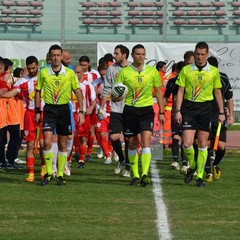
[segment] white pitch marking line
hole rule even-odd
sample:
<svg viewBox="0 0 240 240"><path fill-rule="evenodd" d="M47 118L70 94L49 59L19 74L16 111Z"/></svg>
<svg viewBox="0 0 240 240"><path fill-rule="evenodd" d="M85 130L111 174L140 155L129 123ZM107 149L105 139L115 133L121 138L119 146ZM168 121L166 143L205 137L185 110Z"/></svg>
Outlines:
<svg viewBox="0 0 240 240"><path fill-rule="evenodd" d="M169 226L168 222L167 213L167 209L165 204L163 200L163 196L162 192L161 181L159 174L159 170L157 169L156 160L152 159L151 164L151 172L153 187L153 191L156 208L157 214L157 226L159 237L160 240L170 240L172 239L172 235L171 235Z"/></svg>

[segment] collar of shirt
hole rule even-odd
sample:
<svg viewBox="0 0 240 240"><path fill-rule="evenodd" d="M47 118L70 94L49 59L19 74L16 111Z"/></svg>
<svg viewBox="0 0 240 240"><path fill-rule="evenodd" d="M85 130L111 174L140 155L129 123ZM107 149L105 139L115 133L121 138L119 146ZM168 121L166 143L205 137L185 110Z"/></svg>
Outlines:
<svg viewBox="0 0 240 240"><path fill-rule="evenodd" d="M136 71L139 72L143 72L145 70L146 66L145 62L141 71L138 70L140 69L135 68L133 64L133 63L128 64Z"/></svg>
<svg viewBox="0 0 240 240"><path fill-rule="evenodd" d="M60 70L59 74L66 75L65 67L61 64L61 70ZM50 64L49 69L49 75L55 75L55 73L52 68Z"/></svg>
<svg viewBox="0 0 240 240"><path fill-rule="evenodd" d="M210 64L209 65L208 61L206 65L202 70L209 72L210 70ZM196 62L192 63L191 68L191 70L199 70L195 63Z"/></svg>

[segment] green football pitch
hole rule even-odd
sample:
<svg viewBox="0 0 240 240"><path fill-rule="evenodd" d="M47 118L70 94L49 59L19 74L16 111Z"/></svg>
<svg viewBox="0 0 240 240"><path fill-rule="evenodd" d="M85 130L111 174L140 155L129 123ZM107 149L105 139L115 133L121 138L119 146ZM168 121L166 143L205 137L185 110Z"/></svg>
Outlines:
<svg viewBox="0 0 240 240"><path fill-rule="evenodd" d="M183 184L183 176L177 171L170 169L171 159L169 152L164 151L162 160L154 160L152 171L153 183L146 187L132 187L128 185L130 180L114 174L115 162L110 165L103 165L103 159L94 158L92 162L87 163L85 169L78 169L75 161L72 165L72 175L66 178L66 186L56 186L56 179L45 186L40 188L39 165L39 158L36 164L36 181L32 183L25 183L25 177L26 169L0 171L0 178L1 208L0 215L0 239L19 240L61 239L65 240L72 239L90 240L101 239L141 240L170 239L183 240L190 239L234 240L240 239L240 212L239 169L239 156L233 153L226 155L221 167L222 175L220 179L207 184L206 188L196 188L194 179L189 185ZM164 211L166 211L166 221L164 221ZM155 181L158 176L160 181ZM23 153L20 158L24 158Z"/></svg>

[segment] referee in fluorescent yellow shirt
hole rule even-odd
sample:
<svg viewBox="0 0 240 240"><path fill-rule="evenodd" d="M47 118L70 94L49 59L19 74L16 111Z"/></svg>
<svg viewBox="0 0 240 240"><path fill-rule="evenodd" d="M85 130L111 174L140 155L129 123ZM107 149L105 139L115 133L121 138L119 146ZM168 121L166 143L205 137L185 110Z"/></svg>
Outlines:
<svg viewBox="0 0 240 240"><path fill-rule="evenodd" d="M223 123L225 119L223 102L222 98L221 89L222 86L218 69L207 62L207 58L209 53L209 48L207 42L200 42L196 44L194 53L195 57L195 63L185 66L181 71L176 82L179 87L176 100L175 116L177 123L182 125L182 139L185 153L190 165L187 174L185 175L184 182L188 184L192 181L195 170L197 170L197 181L196 183L198 187L205 187L203 180L204 169L208 153L207 148L208 144L209 132L211 125L211 119L214 95L219 109L219 114L218 118L219 122ZM198 150L197 162L195 164L193 142L194 142L195 132L197 136Z"/></svg>
<svg viewBox="0 0 240 240"><path fill-rule="evenodd" d="M52 64L41 69L38 76L35 97L35 119L38 123L40 119L40 103L41 91L44 90L44 99L45 105L43 111L43 129L44 141L43 154L47 169L47 173L41 181L41 186L45 186L53 177L52 160L53 156L53 152L51 148L52 144L53 133L55 130L58 135L58 164L57 185L65 185L65 182L63 178L63 172L67 157L67 136L72 134L71 114L72 114L69 104L73 90L78 100L79 106L78 119L81 125L84 121L83 108L83 97L77 77L73 70L64 66L61 62L63 57L62 48L58 45L52 45L49 50L49 56Z"/></svg>
<svg viewBox="0 0 240 240"><path fill-rule="evenodd" d="M128 140L129 148L128 152L133 178L130 185L135 186L142 185L140 186L145 186L150 183L150 179L148 175L149 167L150 167L151 155L150 144L152 135L154 118L153 105L152 88L154 88L160 111L159 120L162 125L165 120L163 110L164 108L163 103L163 99L160 88L161 84L161 80L158 71L153 67L145 64L146 51L143 45L139 44L133 47L132 52L133 63L123 68L119 73L115 83L122 83L128 87L128 94L125 99L125 106L123 111L124 133ZM142 149L141 156L141 162L142 166L141 179L138 167L138 155L137 151L138 139L137 139L139 133L141 137L141 145Z"/></svg>

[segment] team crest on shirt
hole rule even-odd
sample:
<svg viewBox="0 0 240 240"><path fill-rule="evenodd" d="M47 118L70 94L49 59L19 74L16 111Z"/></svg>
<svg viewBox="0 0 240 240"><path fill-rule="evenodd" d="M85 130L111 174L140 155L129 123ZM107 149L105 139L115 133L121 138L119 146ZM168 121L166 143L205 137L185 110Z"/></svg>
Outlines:
<svg viewBox="0 0 240 240"><path fill-rule="evenodd" d="M29 131L26 131L25 129L24 134L26 136L30 135L29 134Z"/></svg>
<svg viewBox="0 0 240 240"><path fill-rule="evenodd" d="M198 80L201 81L202 80L202 76L198 76Z"/></svg>
<svg viewBox="0 0 240 240"><path fill-rule="evenodd" d="M140 83L142 83L142 78L140 76L138 79L139 84Z"/></svg>
<svg viewBox="0 0 240 240"><path fill-rule="evenodd" d="M60 82L59 84L59 80L56 80L55 83L56 86L59 86Z"/></svg>

